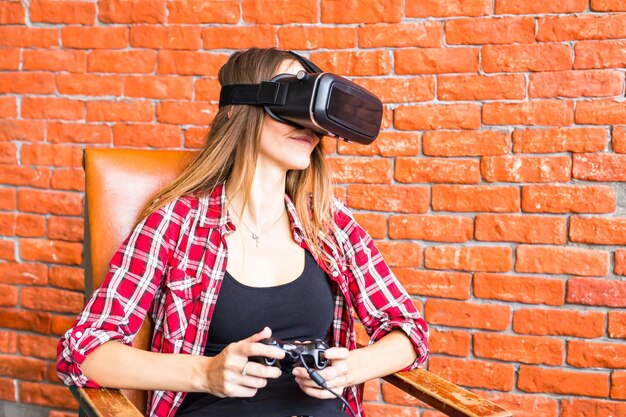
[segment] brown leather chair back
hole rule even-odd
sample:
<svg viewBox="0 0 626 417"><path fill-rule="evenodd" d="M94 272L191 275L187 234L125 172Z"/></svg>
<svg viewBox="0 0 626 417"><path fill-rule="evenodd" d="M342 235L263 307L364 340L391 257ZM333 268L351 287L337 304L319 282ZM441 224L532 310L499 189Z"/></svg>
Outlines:
<svg viewBox="0 0 626 417"><path fill-rule="evenodd" d="M85 171L85 235L84 244L85 296L89 299L94 289L99 286L106 275L109 263L113 255L131 231L140 212L148 200L180 174L186 165L195 155L195 151L108 149L86 148L83 155L83 167ZM149 349L152 332L152 323L148 317L132 345L144 349ZM141 412L145 414L146 406L146 391L122 390L123 394L133 402Z"/></svg>

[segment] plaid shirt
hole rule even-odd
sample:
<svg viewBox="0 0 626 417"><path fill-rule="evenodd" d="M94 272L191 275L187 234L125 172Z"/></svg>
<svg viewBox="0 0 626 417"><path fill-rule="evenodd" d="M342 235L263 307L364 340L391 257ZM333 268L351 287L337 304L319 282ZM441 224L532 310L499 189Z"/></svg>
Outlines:
<svg viewBox="0 0 626 417"><path fill-rule="evenodd" d="M111 339L130 345L147 314L153 318L154 326L151 350L155 352L203 355L213 312L227 265L227 251L224 236L235 229L225 208L225 187L221 184L208 196L185 196L171 202L151 214L136 227L112 258L108 273L102 284L94 293L72 327L61 339L58 346L58 375L65 384L88 387L100 386L83 374L80 366L90 352ZM373 343L393 330L401 329L408 335L418 356L415 362L405 369L413 369L426 360L428 355L428 332L426 324L374 245L372 239L354 220L348 208L335 199L335 227L331 237L335 240L335 245L322 244L332 258L331 267L319 262L330 278L335 294L334 316L329 335L329 345L356 349L353 310L357 314ZM151 391L149 395L149 416L173 416L185 397L185 392ZM291 200L286 195L285 199L295 241L304 248L303 229ZM365 416L357 395L357 389L353 386L345 390L343 395L359 416Z"/></svg>

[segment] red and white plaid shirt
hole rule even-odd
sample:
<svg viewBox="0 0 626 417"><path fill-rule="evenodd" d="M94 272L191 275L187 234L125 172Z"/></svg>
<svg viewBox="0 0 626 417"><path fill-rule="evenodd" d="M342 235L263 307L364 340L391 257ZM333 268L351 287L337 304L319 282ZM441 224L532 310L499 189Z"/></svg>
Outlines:
<svg viewBox="0 0 626 417"><path fill-rule="evenodd" d="M111 339L130 344L148 313L153 318L154 326L151 350L155 352L203 355L213 312L227 265L227 251L224 236L236 229L224 209L226 201L225 187L221 184L208 196L185 196L171 202L151 214L136 227L112 258L108 273L102 284L94 293L72 327L61 339L58 346L58 376L68 385L95 387L100 386L85 376L80 366L90 352ZM420 316L409 297L392 273L368 234L356 223L347 207L335 199L335 228L332 236L336 245L323 244L332 257L330 269L318 261L334 283L335 299L334 317L329 338L329 345L356 349L356 339L352 311L356 312L373 343L391 331L400 329L408 335L418 355L416 361L406 370L415 368L426 360L428 355L428 332L426 323ZM173 416L185 397L185 392L150 391L148 411L150 416ZM295 241L304 248L303 229L291 200L286 195L285 199ZM342 394L359 416L365 416L357 396L357 389L353 385Z"/></svg>

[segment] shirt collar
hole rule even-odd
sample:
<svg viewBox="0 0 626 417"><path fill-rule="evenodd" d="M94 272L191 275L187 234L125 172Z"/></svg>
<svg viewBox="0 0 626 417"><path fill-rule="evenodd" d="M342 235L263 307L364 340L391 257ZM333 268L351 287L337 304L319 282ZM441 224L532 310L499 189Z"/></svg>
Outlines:
<svg viewBox="0 0 626 417"><path fill-rule="evenodd" d="M225 209L227 204L226 188L224 183L220 183L209 195L205 194L199 197L200 227L215 228L221 229L223 234L236 230L227 210ZM294 204L289 196L285 194L284 199L292 230L294 237L298 243L303 239L304 233L303 227L298 215Z"/></svg>
<svg viewBox="0 0 626 417"><path fill-rule="evenodd" d="M234 230L236 230L225 208L227 201L224 183L221 183L213 189L210 194L201 194L199 197L200 227L215 228L224 228Z"/></svg>

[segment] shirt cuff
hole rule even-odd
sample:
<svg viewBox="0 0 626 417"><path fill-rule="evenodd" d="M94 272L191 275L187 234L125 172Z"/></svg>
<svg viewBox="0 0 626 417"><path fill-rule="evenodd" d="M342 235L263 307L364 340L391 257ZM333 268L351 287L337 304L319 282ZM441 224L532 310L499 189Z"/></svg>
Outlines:
<svg viewBox="0 0 626 417"><path fill-rule="evenodd" d="M71 360L70 371L68 375L71 385L75 385L81 387L101 387L96 382L88 378L82 371L81 366L89 354L94 350L111 340L117 340L126 344L130 344L130 340L124 340L124 336L118 332L99 329L85 328L77 328L72 330L69 336L69 349L71 353ZM63 381L68 385L68 381Z"/></svg>
<svg viewBox="0 0 626 417"><path fill-rule="evenodd" d="M423 319L419 319L421 327L416 323L412 321L405 321L393 320L383 324L372 333L369 343L370 345L381 339L386 335L396 330L400 330L404 332L410 340L417 355L416 360L408 366L400 370L401 372L412 370L425 363L429 356L428 343L428 330L425 322Z"/></svg>

